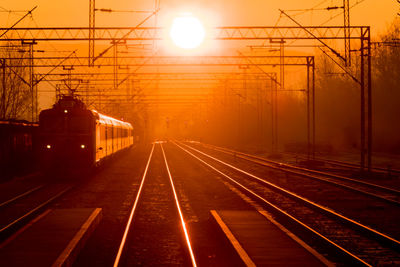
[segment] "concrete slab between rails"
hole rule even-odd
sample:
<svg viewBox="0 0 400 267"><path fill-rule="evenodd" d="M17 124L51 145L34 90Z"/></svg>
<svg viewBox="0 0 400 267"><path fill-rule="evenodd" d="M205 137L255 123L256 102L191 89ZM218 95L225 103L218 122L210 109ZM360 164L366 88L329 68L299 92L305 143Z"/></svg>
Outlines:
<svg viewBox="0 0 400 267"><path fill-rule="evenodd" d="M60 209L48 210L40 215L0 245L0 266L71 266L78 253L83 247L85 243L100 221L102 216L102 208L83 208L81 209Z"/></svg>
<svg viewBox="0 0 400 267"><path fill-rule="evenodd" d="M211 215L225 235L246 266L333 266L333 264L317 252L302 241L292 233L277 222L265 211L247 210L218 210L220 211L211 210Z"/></svg>

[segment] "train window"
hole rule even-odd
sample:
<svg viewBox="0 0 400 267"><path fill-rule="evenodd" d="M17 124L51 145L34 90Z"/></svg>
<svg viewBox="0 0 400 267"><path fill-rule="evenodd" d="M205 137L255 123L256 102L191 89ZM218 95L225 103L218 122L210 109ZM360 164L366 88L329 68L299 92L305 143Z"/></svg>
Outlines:
<svg viewBox="0 0 400 267"><path fill-rule="evenodd" d="M90 131L90 121L88 117L80 116L71 116L69 122L69 130L70 132L81 133L86 133Z"/></svg>
<svg viewBox="0 0 400 267"><path fill-rule="evenodd" d="M113 132L113 138L117 138L118 136L118 129L115 125L113 128L114 129Z"/></svg>
<svg viewBox="0 0 400 267"><path fill-rule="evenodd" d="M43 118L40 123L41 130L47 132L54 132L52 133L63 132L64 130L64 120L59 117L48 116L44 118Z"/></svg>
<svg viewBox="0 0 400 267"><path fill-rule="evenodd" d="M106 127L104 125L100 125L100 138L101 140L105 140L106 138Z"/></svg>
<svg viewBox="0 0 400 267"><path fill-rule="evenodd" d="M113 131L112 133L113 127L112 126L108 126L107 129L107 139L113 138Z"/></svg>

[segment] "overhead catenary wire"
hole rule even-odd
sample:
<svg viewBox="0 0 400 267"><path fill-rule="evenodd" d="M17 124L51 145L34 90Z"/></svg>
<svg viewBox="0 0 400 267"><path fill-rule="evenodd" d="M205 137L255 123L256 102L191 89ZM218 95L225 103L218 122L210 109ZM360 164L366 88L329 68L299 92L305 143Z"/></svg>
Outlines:
<svg viewBox="0 0 400 267"><path fill-rule="evenodd" d="M24 13L30 11L28 10L8 10L2 7L0 7L0 13Z"/></svg>
<svg viewBox="0 0 400 267"><path fill-rule="evenodd" d="M295 17L301 15L302 15L308 12L319 11L332 11L341 10L341 11L331 17L327 20L320 24L320 26L322 26L343 14L344 10L343 12L344 7L342 6L336 6L332 5L327 7L320 7L320 6L328 1L329 0L326 0L322 1L316 5L310 8L302 9L290 9L284 10L282 11L289 12L297 12L299 13L291 14L291 16ZM351 7L350 5L350 9L360 4L366 0L357 0Z"/></svg>
<svg viewBox="0 0 400 267"><path fill-rule="evenodd" d="M94 11L98 11L112 13L112 12L121 13L152 13L155 11L138 10L116 10L109 8L95 8Z"/></svg>
<svg viewBox="0 0 400 267"><path fill-rule="evenodd" d="M329 0L324 0L322 1L310 8L304 9L300 9L284 10L285 11L295 11L300 12L296 14L292 14L292 16L296 16L301 15L310 11L325 10L324 8L320 8L320 6L327 2Z"/></svg>
<svg viewBox="0 0 400 267"><path fill-rule="evenodd" d="M31 15L33 11L38 7L36 6L29 11L22 17L17 21L10 27L1 34L0 33L0 38L6 34L9 30L13 28L19 23L23 20L29 15Z"/></svg>
<svg viewBox="0 0 400 267"><path fill-rule="evenodd" d="M335 18L343 14L344 11L340 12L337 14L333 16L321 24L319 25L322 26L329 22ZM359 0L351 6L350 5L350 9L351 9L356 6L360 4L366 0Z"/></svg>

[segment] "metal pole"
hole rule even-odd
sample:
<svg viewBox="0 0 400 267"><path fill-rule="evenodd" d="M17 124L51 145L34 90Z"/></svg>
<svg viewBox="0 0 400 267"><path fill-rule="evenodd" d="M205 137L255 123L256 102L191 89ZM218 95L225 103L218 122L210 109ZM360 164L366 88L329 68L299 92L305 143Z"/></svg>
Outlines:
<svg viewBox="0 0 400 267"><path fill-rule="evenodd" d="M68 68L68 86L71 96L73 97L74 92L72 88L72 68Z"/></svg>
<svg viewBox="0 0 400 267"><path fill-rule="evenodd" d="M363 30L361 28L361 60L360 79L361 77L360 83L361 91L360 95L361 99L361 145L360 143L361 155L360 164L361 172L363 172L365 167L365 91L364 70L364 41Z"/></svg>
<svg viewBox="0 0 400 267"><path fill-rule="evenodd" d="M34 100L35 95L34 91L33 68L33 43L29 43L30 64L29 68L30 82L31 100L32 109L31 110L31 122L34 122L34 113L35 109L34 105L35 99Z"/></svg>
<svg viewBox="0 0 400 267"><path fill-rule="evenodd" d="M281 90L284 90L285 86L284 87L285 76L285 72L284 74L285 68L285 63L284 58L285 60L284 50L284 46L285 40L283 39L281 39L280 44L280 86ZM279 148L278 143L278 100L277 87L276 85L275 98L275 140L276 150L277 152Z"/></svg>
<svg viewBox="0 0 400 267"><path fill-rule="evenodd" d="M275 114L274 116L275 112L274 113L275 108L274 98L275 92L275 86L273 86L272 82L272 78L271 80L271 85L270 83L271 91L271 144L272 152L275 152ZM277 84L275 83L274 83L275 85Z"/></svg>
<svg viewBox="0 0 400 267"><path fill-rule="evenodd" d="M1 118L6 119L6 59L4 59L6 58L2 59L2 88L3 86L2 95L2 114Z"/></svg>
<svg viewBox="0 0 400 267"><path fill-rule="evenodd" d="M310 62L308 57L307 60L307 157L308 161L310 159L310 155L311 149L310 150L311 145L310 136L311 131L310 130Z"/></svg>
<svg viewBox="0 0 400 267"><path fill-rule="evenodd" d="M114 90L118 89L118 59L117 55L118 51L118 44L113 42L116 42L114 41L112 42L116 45L114 45Z"/></svg>
<svg viewBox="0 0 400 267"><path fill-rule="evenodd" d="M274 89L274 128L274 152L277 152L278 146L278 120L277 116L278 110L278 102L277 93L278 87L276 83L275 82Z"/></svg>
<svg viewBox="0 0 400 267"><path fill-rule="evenodd" d="M89 66L93 66L94 64L94 55L95 35L95 0L89 0L89 45L89 51L88 64Z"/></svg>
<svg viewBox="0 0 400 267"><path fill-rule="evenodd" d="M237 142L238 142L237 146L238 150L240 148L241 134L241 113L240 96L240 92L238 95L238 121L237 126L238 126L237 130L238 136Z"/></svg>
<svg viewBox="0 0 400 267"><path fill-rule="evenodd" d="M38 121L38 84L34 78L35 78L35 75L33 75L33 79L35 83L34 82L35 92L35 121Z"/></svg>
<svg viewBox="0 0 400 267"><path fill-rule="evenodd" d="M160 0L155 0L154 5L154 14L155 12L154 19L154 27L158 27L158 12L157 12L160 8ZM155 52L157 49L157 44L155 38L153 41L153 48ZM154 34L155 36L155 33Z"/></svg>
<svg viewBox="0 0 400 267"><path fill-rule="evenodd" d="M261 147L262 145L262 116L261 112L262 108L261 97L261 87L259 83L257 81L256 86L257 98L256 103L257 101L257 128L258 132L257 136L257 140L259 140Z"/></svg>
<svg viewBox="0 0 400 267"><path fill-rule="evenodd" d="M351 64L350 44L350 9L349 0L343 0L344 16L344 32L345 52L345 66L350 66Z"/></svg>
<svg viewBox="0 0 400 267"><path fill-rule="evenodd" d="M284 61L284 45L285 41L282 39L280 42L280 79L281 89L283 90L285 88L284 85L284 68L285 70Z"/></svg>
<svg viewBox="0 0 400 267"><path fill-rule="evenodd" d="M246 77L247 69L249 67L244 66L243 69L243 95L244 99L247 99L247 81Z"/></svg>
<svg viewBox="0 0 400 267"><path fill-rule="evenodd" d="M367 30L368 38L367 36L367 41L368 49L367 47L368 56L367 60L368 74L368 152L367 150L368 156L368 169L369 173L371 171L372 159L372 138L373 140L372 133L372 96L371 65L371 48L370 31L370 27L368 27Z"/></svg>
<svg viewBox="0 0 400 267"><path fill-rule="evenodd" d="M312 132L312 151L314 161L315 159L315 149L316 143L315 145L316 137L316 126L315 115L316 117L315 108L315 59L316 58L312 57Z"/></svg>

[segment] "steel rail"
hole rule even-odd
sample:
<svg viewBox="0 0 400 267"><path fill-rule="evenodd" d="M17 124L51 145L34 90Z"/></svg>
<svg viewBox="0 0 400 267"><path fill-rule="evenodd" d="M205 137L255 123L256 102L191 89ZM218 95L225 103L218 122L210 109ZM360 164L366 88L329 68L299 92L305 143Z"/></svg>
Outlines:
<svg viewBox="0 0 400 267"><path fill-rule="evenodd" d="M152 148L146 165L142 178L141 183L138 190L135 200L130 213L128 221L126 225L124 233L122 238L120 244L113 266L116 267L119 265L121 256L126 242L127 236L128 235L135 211L138 204L139 199L141 195L142 190L144 183L149 167L153 153L155 145L153 143Z"/></svg>
<svg viewBox="0 0 400 267"><path fill-rule="evenodd" d="M13 202L19 199L36 191L44 186L44 184L42 185L40 185L23 193L20 194L0 204L0 208Z"/></svg>
<svg viewBox="0 0 400 267"><path fill-rule="evenodd" d="M336 160L328 159L322 159L322 158L320 159L328 163L333 164L347 166L354 168L360 168L360 165L356 163L340 161ZM386 173L391 172L396 173L400 173L400 169L394 169L379 167L372 167L371 169L375 171L375 172Z"/></svg>
<svg viewBox="0 0 400 267"><path fill-rule="evenodd" d="M342 180L355 183L372 188L376 190L380 190L385 191L394 195L397 197L400 197L400 191L395 189L351 178L347 177L319 171L303 168L284 163L274 161L264 158L228 149L210 145L202 144L202 145L211 147L213 149L222 152L232 154L244 159L267 167L286 172L298 175L309 178L315 179L332 184L366 195L397 205L400 205L400 202L387 197L368 192L346 185L338 183L334 181L327 180L321 177L315 176L316 175L321 175L330 178ZM284 169L286 168L294 169L295 170ZM278 166L269 165L271 164L277 165Z"/></svg>
<svg viewBox="0 0 400 267"><path fill-rule="evenodd" d="M245 191L263 202L274 209L276 211L303 227L317 236L340 251L354 260L358 263L367 266L372 266L360 258L341 246L311 227L301 221L280 208L267 200L263 197L253 191L240 183L233 178L221 171L216 168L192 153L183 147L178 144L174 142L173 143L177 146L184 151L193 157L201 162L208 167L225 177ZM184 144L187 147L196 151L197 150L190 147ZM202 152L197 151L200 153Z"/></svg>
<svg viewBox="0 0 400 267"><path fill-rule="evenodd" d="M342 161L331 159L329 159L317 157L314 159L318 160L334 165L346 167L356 169L360 169L360 165L356 163L352 162ZM378 173L386 173L391 172L396 173L400 173L400 169L393 169L381 167L372 167L371 170ZM294 153L286 153L289 154L294 155L301 158L306 159L306 156L301 155Z"/></svg>
<svg viewBox="0 0 400 267"><path fill-rule="evenodd" d="M68 187L49 199L37 206L33 209L26 213L20 217L16 219L7 225L0 229L0 235L14 226L18 223L43 207L48 204L52 201L59 197L66 192L70 190L73 186L68 186Z"/></svg>
<svg viewBox="0 0 400 267"><path fill-rule="evenodd" d="M395 248L400 249L400 241L385 234L381 232L356 221L345 216L329 208L323 206L297 194L283 188L265 180L257 176L236 167L230 164L218 159L203 152L190 146L183 144L185 146L205 156L226 166L250 177L284 194L293 198L294 199L299 200L306 204L323 212L329 215L331 215L339 219L344 222L356 227L360 230L373 235L380 240L381 240L394 246Z"/></svg>
<svg viewBox="0 0 400 267"><path fill-rule="evenodd" d="M175 202L177 209L179 213L181 224L185 237L186 242L189 252L191 260L192 266L196 267L197 266L195 258L191 244L186 226L181 209L178 198L173 181L169 166L166 157L164 149L162 143L160 143L161 148L163 155L164 160L168 174L173 193L174 194Z"/></svg>

